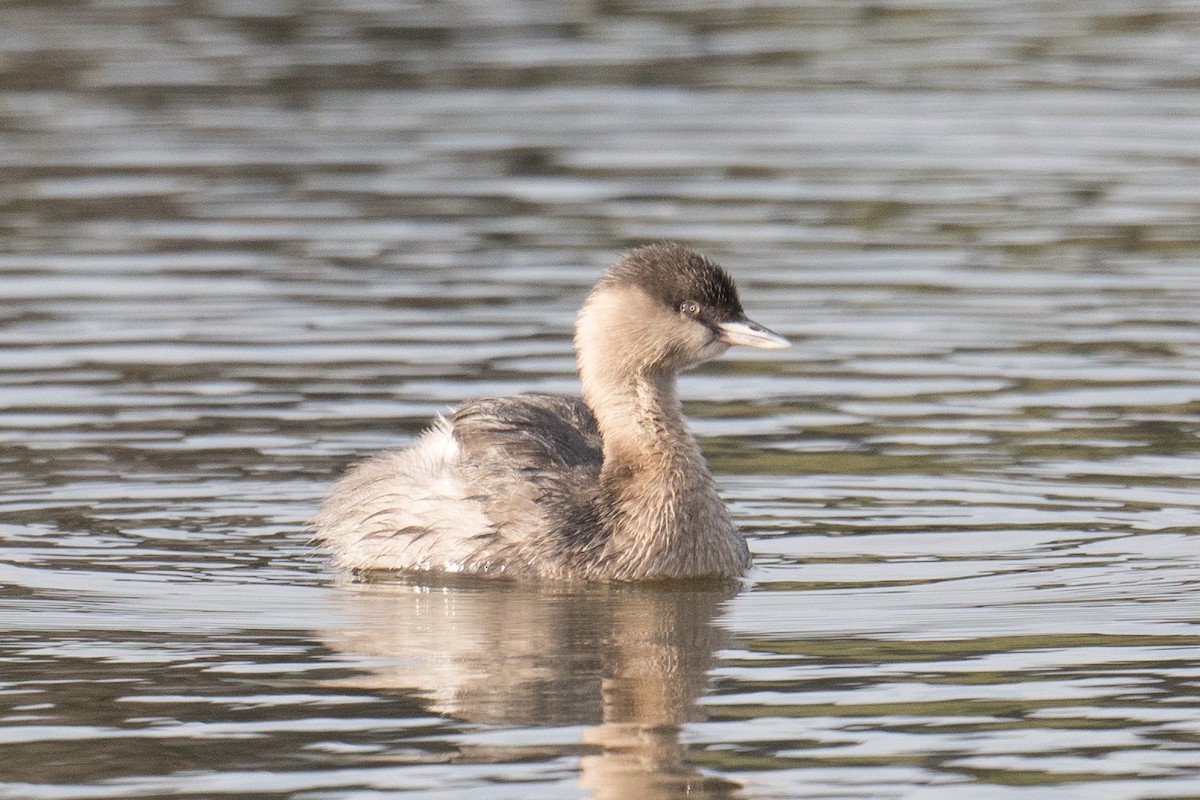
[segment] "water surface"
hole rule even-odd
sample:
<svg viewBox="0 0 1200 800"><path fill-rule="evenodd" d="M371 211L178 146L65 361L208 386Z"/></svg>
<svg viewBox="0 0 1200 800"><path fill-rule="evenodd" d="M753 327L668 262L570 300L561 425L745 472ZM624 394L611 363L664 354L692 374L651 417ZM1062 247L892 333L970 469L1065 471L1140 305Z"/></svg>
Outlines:
<svg viewBox="0 0 1200 800"><path fill-rule="evenodd" d="M94 1L6 5L0 17L0 797L593 798L1200 798L1200 460L1200 24L1187 3L1135 10L1125 3L913 4L382 4L368 2L175 4ZM410 443L435 413L476 394L577 390L569 341L575 308L601 268L625 248L664 237L690 243L728 266L753 317L798 341L789 352L736 352L683 377L685 409L757 560L744 586L606 587L349 580L309 546L303 523L340 470L365 454Z"/></svg>

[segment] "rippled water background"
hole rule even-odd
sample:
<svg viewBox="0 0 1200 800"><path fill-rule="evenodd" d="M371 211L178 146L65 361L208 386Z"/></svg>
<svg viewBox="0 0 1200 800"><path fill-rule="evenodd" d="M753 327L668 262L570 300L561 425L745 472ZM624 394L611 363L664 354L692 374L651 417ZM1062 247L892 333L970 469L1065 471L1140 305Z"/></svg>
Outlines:
<svg viewBox="0 0 1200 800"><path fill-rule="evenodd" d="M593 798L1200 798L1200 8L1191 2L832 2L442 3L100 0L4 4L0 22L0 797ZM742 590L350 582L309 547L302 525L333 478L359 456L410 442L433 414L469 395L575 388L569 338L575 308L600 268L626 247L667 237L693 244L735 272L752 315L800 342L784 353L737 352L684 378L685 407L757 558Z"/></svg>

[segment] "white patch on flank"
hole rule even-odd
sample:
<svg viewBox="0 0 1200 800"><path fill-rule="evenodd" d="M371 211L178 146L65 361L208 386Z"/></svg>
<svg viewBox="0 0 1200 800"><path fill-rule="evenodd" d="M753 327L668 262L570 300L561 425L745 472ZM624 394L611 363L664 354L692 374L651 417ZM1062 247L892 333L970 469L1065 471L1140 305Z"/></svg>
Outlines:
<svg viewBox="0 0 1200 800"><path fill-rule="evenodd" d="M358 465L339 480L313 520L315 539L330 547L337 562L351 569L421 570L426 569L459 569L474 562L477 545L471 538L489 530L491 526L478 501L470 500L456 473L459 449L449 423L441 416L410 450L381 454Z"/></svg>

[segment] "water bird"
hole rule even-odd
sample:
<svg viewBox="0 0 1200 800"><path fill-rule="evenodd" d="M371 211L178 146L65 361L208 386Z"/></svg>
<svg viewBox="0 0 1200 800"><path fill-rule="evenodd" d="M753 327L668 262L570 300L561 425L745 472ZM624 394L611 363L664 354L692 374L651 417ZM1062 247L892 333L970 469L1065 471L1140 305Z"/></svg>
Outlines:
<svg viewBox="0 0 1200 800"><path fill-rule="evenodd" d="M336 483L312 521L315 539L329 547L336 562L355 571L447 572L534 579L631 581L737 577L751 564L748 547L721 498L701 450L686 426L677 392L678 372L723 354L733 344L769 349L789 347L789 340L746 318L733 279L722 267L680 244L658 243L631 250L603 273L577 314L574 343L583 398L544 393L468 400L425 432L411 449L380 454L357 465Z"/></svg>

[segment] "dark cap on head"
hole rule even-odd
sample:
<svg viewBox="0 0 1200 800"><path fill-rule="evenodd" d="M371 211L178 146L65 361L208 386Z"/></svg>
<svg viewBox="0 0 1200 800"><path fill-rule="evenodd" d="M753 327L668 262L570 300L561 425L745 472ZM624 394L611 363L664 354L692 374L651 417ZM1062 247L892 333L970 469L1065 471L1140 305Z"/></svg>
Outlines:
<svg viewBox="0 0 1200 800"><path fill-rule="evenodd" d="M733 280L723 268L682 245L668 242L648 245L630 251L605 272L598 286L632 286L640 289L669 309L676 310L686 301L698 302L708 313L718 320L740 318L744 313Z"/></svg>

